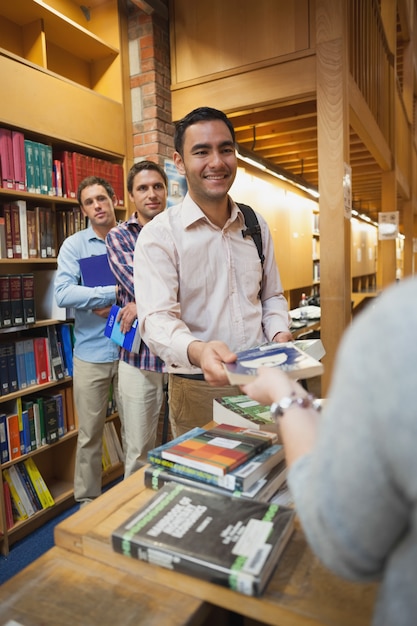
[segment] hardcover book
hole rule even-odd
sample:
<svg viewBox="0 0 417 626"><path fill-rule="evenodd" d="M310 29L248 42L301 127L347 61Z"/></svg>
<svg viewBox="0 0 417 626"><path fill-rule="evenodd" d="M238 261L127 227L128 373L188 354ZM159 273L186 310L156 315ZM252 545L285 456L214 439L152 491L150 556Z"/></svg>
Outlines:
<svg viewBox="0 0 417 626"><path fill-rule="evenodd" d="M34 324L36 321L34 288L34 274L27 273L29 274L22 274L22 290L23 312L23 318L24 324Z"/></svg>
<svg viewBox="0 0 417 626"><path fill-rule="evenodd" d="M10 299L11 305L12 325L15 326L23 325L24 321L23 314L23 305L22 282L22 275L18 274L13 274L15 275L10 275Z"/></svg>
<svg viewBox="0 0 417 626"><path fill-rule="evenodd" d="M277 432L277 426L270 413L270 406L263 405L243 394L235 396L226 396L213 399L213 420L217 423L222 423L249 428Z"/></svg>
<svg viewBox="0 0 417 626"><path fill-rule="evenodd" d="M0 278L0 327L8 328L12 326L11 298L10 289L10 275L2 275Z"/></svg>
<svg viewBox="0 0 417 626"><path fill-rule="evenodd" d="M243 594L257 596L262 594L293 531L294 514L292 510L262 502L233 498L178 484L171 483L163 486L148 503L142 507L112 533L112 546L115 551L132 558L142 560L224 586Z"/></svg>
<svg viewBox="0 0 417 626"><path fill-rule="evenodd" d="M286 480L287 469L285 461L281 460L265 475L260 478L250 486L244 489L237 487L233 490L210 483L203 482L190 476L180 474L164 467L151 465L146 467L144 473L144 483L146 487L157 491L166 483L173 482L233 497L238 497L266 502L272 497Z"/></svg>
<svg viewBox="0 0 417 626"><path fill-rule="evenodd" d="M30 458L24 460L23 463L25 467L36 492L41 503L41 507L45 509L52 506L56 503L55 502L40 472L33 459L33 457L28 457Z"/></svg>
<svg viewBox="0 0 417 626"><path fill-rule="evenodd" d="M148 452L148 461L153 465L165 468L174 473L191 478L201 483L215 485L226 489L230 491L249 489L262 473L253 476L252 471L257 472L256 462L262 463L270 463L270 457L278 452L274 446L277 438L275 434L271 433L273 439L273 443L260 453L234 470L230 472L220 476L207 471L198 470L185 465L181 463L177 463L162 458L162 451L167 449L180 442L183 442L195 436L204 433L205 429L199 427L195 427L177 438L159 446ZM219 425L218 428L227 429L227 425ZM280 459L282 453L278 453ZM247 470L250 463L250 471Z"/></svg>
<svg viewBox="0 0 417 626"><path fill-rule="evenodd" d="M6 413L0 413L0 464L4 464L10 460L9 455L9 449L7 428Z"/></svg>
<svg viewBox="0 0 417 626"><path fill-rule="evenodd" d="M323 372L323 366L319 361L308 354L295 345L294 342L288 342L282 343L270 342L238 353L236 362L223 364L231 385L242 385L247 383L256 377L258 368L262 366L273 367L279 368L292 378L297 379L304 379L316 376L320 376Z"/></svg>
<svg viewBox="0 0 417 626"><path fill-rule="evenodd" d="M105 327L105 335L114 341L118 345L131 352L138 354L140 349L141 341L138 325L138 320L135 319L130 330L126 333L121 332L120 323L117 319L117 317L121 307L117 305L112 305Z"/></svg>
<svg viewBox="0 0 417 626"><path fill-rule="evenodd" d="M101 254L103 255L98 255L79 259L80 270L84 286L93 287L99 286L116 285L116 279L109 265L107 254Z"/></svg>
<svg viewBox="0 0 417 626"><path fill-rule="evenodd" d="M247 429L222 424L215 428L206 430L201 433L183 441L178 441L161 451L162 459L187 466L194 469L220 476L225 475L249 460L266 448L272 445L274 437L272 433Z"/></svg>

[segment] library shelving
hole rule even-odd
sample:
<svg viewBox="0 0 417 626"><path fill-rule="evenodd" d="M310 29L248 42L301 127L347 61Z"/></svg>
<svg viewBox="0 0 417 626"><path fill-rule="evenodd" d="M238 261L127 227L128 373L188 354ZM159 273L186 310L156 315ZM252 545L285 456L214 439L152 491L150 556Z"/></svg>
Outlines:
<svg viewBox="0 0 417 626"><path fill-rule="evenodd" d="M0 103L0 128L23 134L25 139L48 146L54 158L59 161L63 152L80 155L86 176L99 161L124 172L132 148L127 146L125 109L127 88L126 76L128 71L122 63L122 51L126 55L127 37L120 16L118 0L94 3L90 7L79 6L68 0L62 0L54 5L36 0L19 0L19 3L2 3L0 10L0 70L4 83L14 86ZM0 273L13 275L30 273L34 275L36 323L0 329L0 343L9 342L20 336L29 336L45 327L66 324L54 307L53 282L56 266L56 258L61 240L70 233L68 224L60 229L60 220L80 221L75 193L70 197L59 195L57 182L41 194L31 188L26 177L25 186L10 186L2 179L0 183L0 205L17 204L29 211L44 207L54 223L55 246L45 254L40 250L26 258L0 258ZM0 481L0 550L6 554L11 545L73 503L73 480L77 435L76 427L60 437L56 442L44 445L2 465L3 469L32 457L52 494L56 505L37 512L28 518L17 522L7 530L4 506L3 481ZM64 380L47 382L0 396L0 412L30 396L69 390L72 397L72 379L67 375ZM106 464L103 473L103 484L110 482L123 473L122 463ZM124 219L127 212L119 196L117 219ZM108 418L120 435L120 426L117 414L113 413ZM104 177L109 178L109 170L105 170ZM121 189L125 188L123 173Z"/></svg>

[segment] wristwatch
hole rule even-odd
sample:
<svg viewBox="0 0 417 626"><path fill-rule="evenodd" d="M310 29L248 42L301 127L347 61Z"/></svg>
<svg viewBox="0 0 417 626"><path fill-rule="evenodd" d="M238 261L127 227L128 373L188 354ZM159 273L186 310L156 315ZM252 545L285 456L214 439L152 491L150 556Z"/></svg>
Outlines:
<svg viewBox="0 0 417 626"><path fill-rule="evenodd" d="M320 400L316 398L311 394L307 394L306 396L302 397L297 396L294 391L290 396L283 397L279 402L275 402L271 404L270 411L271 415L274 419L276 421L284 415L285 411L294 405L297 405L302 408L312 408L317 411L321 411L321 404Z"/></svg>

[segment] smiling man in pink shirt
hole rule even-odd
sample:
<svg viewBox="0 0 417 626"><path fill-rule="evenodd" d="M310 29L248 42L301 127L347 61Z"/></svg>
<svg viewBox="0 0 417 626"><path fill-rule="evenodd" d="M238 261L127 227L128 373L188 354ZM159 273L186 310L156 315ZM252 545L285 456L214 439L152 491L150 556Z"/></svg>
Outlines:
<svg viewBox="0 0 417 626"><path fill-rule="evenodd" d="M174 161L178 171L186 176L189 191L182 202L157 216L141 232L135 249L134 266L135 290L147 296L137 300L141 335L152 351L164 361L169 372L170 422L175 437L193 427L203 425L212 419L212 398L240 393L239 388L228 386L222 363L234 361L236 352L266 341L287 341L293 339L289 330L288 308L275 260L272 240L266 221L258 214L265 260L263 268L253 238L241 236L245 226L243 214L228 192L235 178L237 167L234 129L226 115L216 109L202 107L191 112L176 124Z"/></svg>

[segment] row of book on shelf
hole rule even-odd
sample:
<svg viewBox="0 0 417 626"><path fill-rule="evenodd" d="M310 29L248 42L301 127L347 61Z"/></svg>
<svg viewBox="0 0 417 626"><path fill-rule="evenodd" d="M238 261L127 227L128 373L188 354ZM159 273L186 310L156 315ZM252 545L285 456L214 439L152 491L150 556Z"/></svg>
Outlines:
<svg viewBox="0 0 417 626"><path fill-rule="evenodd" d="M7 328L29 324L33 324L36 322L35 299L35 278L33 273L26 273L24 274L4 274L0 276L0 328Z"/></svg>
<svg viewBox="0 0 417 626"><path fill-rule="evenodd" d="M149 464L143 471L145 486L158 492L112 532L112 548L128 558L135 558L210 581L248 595L262 594L293 531L295 514L286 484L286 467L283 447L278 438L277 427L270 415L270 409L242 394L214 399L213 405L214 428L196 428L147 452ZM267 344L239 353L236 363L225 366L231 384L241 384L255 377L259 365L279 367L295 378L307 378L322 374L320 359L325 352L320 340L304 343Z"/></svg>
<svg viewBox="0 0 417 626"><path fill-rule="evenodd" d="M71 387L64 387L58 390L17 399L4 407L0 415L0 447L2 464L17 460L24 455L48 445L55 443L67 433L76 428L76 418Z"/></svg>
<svg viewBox="0 0 417 626"><path fill-rule="evenodd" d="M2 474L4 499L6 519L6 524L8 529L12 528L16 522L27 519L39 511L54 506L55 502L53 497L33 458L28 456L28 458L7 468L3 469Z"/></svg>
<svg viewBox="0 0 417 626"><path fill-rule="evenodd" d="M30 518L38 512L54 505L55 501L44 478L39 470L33 457L29 456L20 461L2 469L3 489L7 529L12 528L16 522ZM123 455L121 445L113 420L105 423L103 435L103 449L102 462L103 470L106 471L123 462ZM3 431L0 423L0 433Z"/></svg>
<svg viewBox="0 0 417 626"><path fill-rule="evenodd" d="M62 243L66 237L85 228L86 222L79 206L61 207L55 210L51 207L39 206L29 206L25 200L18 200L0 205L0 258L7 259L18 259L55 258Z"/></svg>
<svg viewBox="0 0 417 626"><path fill-rule="evenodd" d="M0 412L0 463L5 464L48 445L55 443L67 433L76 429L78 421L74 404L72 386L68 385L46 391L36 391L32 394L3 402ZM116 456L118 460L122 460L122 451L118 447L116 455L113 450L114 446L110 442L103 459L103 468L107 469L109 465L114 465ZM107 411L107 416L113 415L117 409L112 388L109 388ZM106 431L114 426L113 425L106 427Z"/></svg>
<svg viewBox="0 0 417 626"><path fill-rule="evenodd" d="M31 337L26 332L24 338L20 337L11 341L5 339L0 342L0 395L4 396L17 391L24 390L36 385L41 385L46 383L63 381L67 377L73 376L73 328L71 322L46 326L30 329Z"/></svg>
<svg viewBox="0 0 417 626"><path fill-rule="evenodd" d="M33 193L59 197L75 198L79 183L87 176L95 175L105 178L113 187L117 197L117 204L124 206L124 186L122 165L103 159L75 152L54 149L51 145L25 138L24 132L0 127L0 177L1 187L10 190L26 191Z"/></svg>

